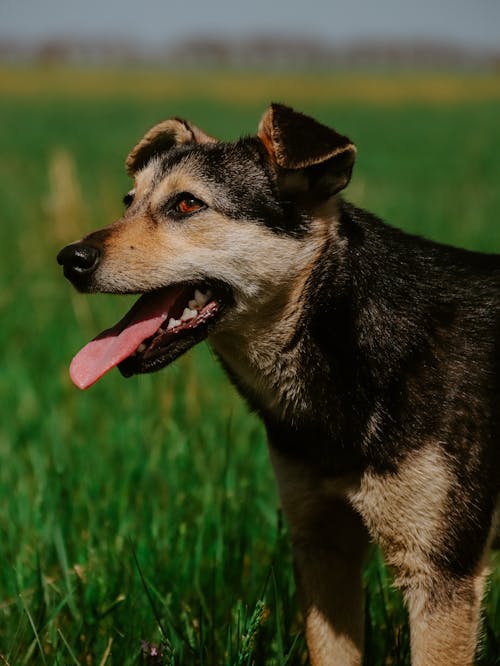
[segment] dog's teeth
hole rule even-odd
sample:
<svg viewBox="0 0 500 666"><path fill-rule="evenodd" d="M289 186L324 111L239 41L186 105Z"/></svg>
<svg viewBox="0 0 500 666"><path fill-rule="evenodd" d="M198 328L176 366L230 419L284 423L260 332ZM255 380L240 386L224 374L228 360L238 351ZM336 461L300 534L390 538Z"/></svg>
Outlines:
<svg viewBox="0 0 500 666"><path fill-rule="evenodd" d="M201 306L205 305L207 299L203 293L197 289L196 288L194 295L194 299L198 307L203 307Z"/></svg>
<svg viewBox="0 0 500 666"><path fill-rule="evenodd" d="M137 354L137 352L141 353L146 350L146 345L145 343L141 343L138 347L136 351Z"/></svg>
<svg viewBox="0 0 500 666"><path fill-rule="evenodd" d="M167 331L172 329L180 325L181 324L181 320L177 320L173 318L170 318L170 319L167 326Z"/></svg>
<svg viewBox="0 0 500 666"><path fill-rule="evenodd" d="M197 310L198 308L198 304L196 300L194 299L193 299L188 302L188 305L191 310Z"/></svg>
<svg viewBox="0 0 500 666"><path fill-rule="evenodd" d="M198 307L202 307L206 304L209 299L211 295L211 292L209 291L205 294L200 291L201 290L196 289L195 291L194 298L198 306Z"/></svg>
<svg viewBox="0 0 500 666"><path fill-rule="evenodd" d="M196 310L188 308L185 308L181 317L181 321L187 321L193 319L198 314Z"/></svg>

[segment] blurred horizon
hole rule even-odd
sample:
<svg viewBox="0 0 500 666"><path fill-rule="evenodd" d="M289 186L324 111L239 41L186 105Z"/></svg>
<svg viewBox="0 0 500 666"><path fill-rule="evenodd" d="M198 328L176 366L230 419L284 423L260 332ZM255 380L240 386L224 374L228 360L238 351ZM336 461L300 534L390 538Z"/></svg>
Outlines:
<svg viewBox="0 0 500 666"><path fill-rule="evenodd" d="M269 61L273 65L387 64L393 61L397 64L492 65L497 69L500 62L500 3L495 0L441 0L438 7L433 0L421 0L418 4L395 0L381 0L376 4L360 0L352 0L348 5L339 1L313 0L293 8L283 2L271 3L261 0L246 3L216 0L208 5L196 0L176 1L144 0L140 7L128 0L87 0L84 4L71 0L45 0L44 4L33 0L5 0L0 7L0 61L67 61L81 63L152 61L179 64L261 64Z"/></svg>

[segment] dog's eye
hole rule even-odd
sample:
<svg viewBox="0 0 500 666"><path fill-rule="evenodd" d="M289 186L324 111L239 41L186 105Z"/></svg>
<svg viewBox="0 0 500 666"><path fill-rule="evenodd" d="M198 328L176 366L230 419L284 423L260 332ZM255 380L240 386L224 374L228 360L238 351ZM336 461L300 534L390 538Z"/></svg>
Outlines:
<svg viewBox="0 0 500 666"><path fill-rule="evenodd" d="M129 208L133 201L134 197L134 192L128 192L124 197L123 199L123 203L126 208Z"/></svg>
<svg viewBox="0 0 500 666"><path fill-rule="evenodd" d="M188 193L183 193L178 199L175 205L174 210L178 213L182 215L189 215L196 212L201 209L207 207L203 202L192 195Z"/></svg>

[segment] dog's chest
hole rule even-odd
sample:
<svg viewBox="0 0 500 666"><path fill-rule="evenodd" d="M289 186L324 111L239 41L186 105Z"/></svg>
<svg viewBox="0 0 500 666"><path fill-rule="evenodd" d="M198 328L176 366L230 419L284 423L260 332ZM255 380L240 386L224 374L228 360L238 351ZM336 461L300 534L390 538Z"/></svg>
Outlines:
<svg viewBox="0 0 500 666"><path fill-rule="evenodd" d="M210 341L239 390L254 408L272 415L279 420L289 420L291 415L303 412L306 407L306 392L300 370L300 345L287 350L283 340L283 331L271 328L266 331L261 330L258 334L250 329L245 330L236 336L218 336Z"/></svg>

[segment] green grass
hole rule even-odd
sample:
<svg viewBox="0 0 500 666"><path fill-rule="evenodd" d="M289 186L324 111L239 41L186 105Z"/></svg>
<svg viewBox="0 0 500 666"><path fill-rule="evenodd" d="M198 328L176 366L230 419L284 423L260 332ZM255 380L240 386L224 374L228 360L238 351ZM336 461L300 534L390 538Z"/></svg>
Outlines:
<svg viewBox="0 0 500 666"><path fill-rule="evenodd" d="M85 394L70 385L66 370L71 356L86 340L125 312L125 299L76 295L62 278L54 256L63 244L118 217L128 184L122 165L127 151L151 124L170 115L186 116L223 139L254 131L262 109L260 95L230 104L224 96L172 96L165 91L144 101L133 95L66 95L62 92L3 95L0 104L0 238L2 279L0 289L2 363L0 377L0 662L8 664L79 664L294 665L307 663L294 590L290 552L268 459L262 427L238 397L204 344L159 374L124 380L114 371ZM304 93L300 107L352 137L359 146L358 164L347 197L401 227L443 241L482 250L499 251L500 101L469 98L453 104L362 102L362 88L357 99L331 101ZM367 664L409 664L407 616L376 551L366 570ZM500 663L500 569L496 566L488 598L481 665ZM141 641L162 646L162 658L142 656Z"/></svg>

